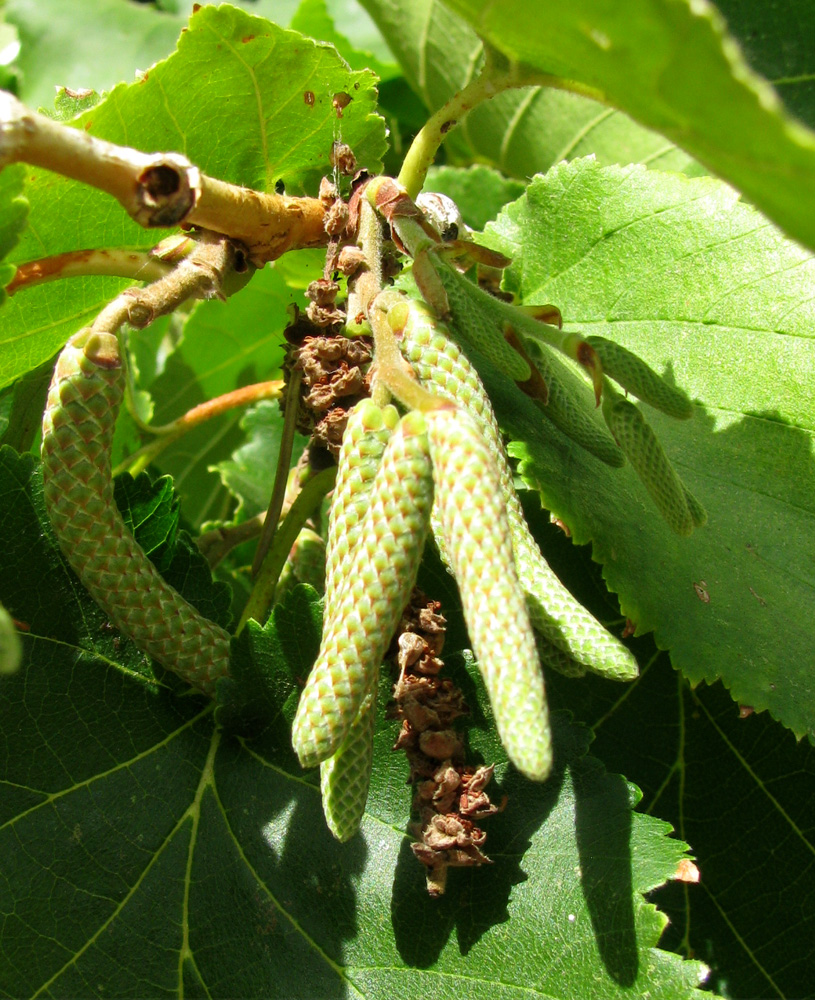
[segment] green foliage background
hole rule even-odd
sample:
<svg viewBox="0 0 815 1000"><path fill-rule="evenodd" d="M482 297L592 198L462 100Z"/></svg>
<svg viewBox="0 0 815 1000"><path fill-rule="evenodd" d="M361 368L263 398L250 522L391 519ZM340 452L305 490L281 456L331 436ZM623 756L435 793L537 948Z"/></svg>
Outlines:
<svg viewBox="0 0 815 1000"><path fill-rule="evenodd" d="M493 761L510 805L488 825L491 868L454 873L448 897L431 902L403 835L410 807L404 761L391 751L395 723L378 719L373 787L361 836L340 847L323 826L315 775L301 772L289 747L288 722L320 637L318 595L301 587L234 644L236 674L261 679L275 695L263 730L235 729L238 707L227 698L217 717L111 630L59 556L42 507L35 437L51 357L64 340L127 283L98 277L45 285L7 301L0 312L0 523L3 535L0 598L23 630L25 669L0 684L0 996L401 996L692 997L709 966L706 988L731 998L812 996L815 962L813 597L815 537L812 209L815 93L809 82L815 17L794 3L701 5L672 0L633 4L361 0L261 0L192 12L186 0L141 5L123 0L7 0L3 15L22 46L2 78L29 104L53 108L54 84L111 91L101 103L60 95L58 110L95 134L144 149L178 149L214 175L251 186L313 192L339 133L369 170L396 170L411 135L476 69L481 35L505 55L576 81L583 94L533 88L505 94L476 110L452 136L430 186L451 193L484 240L514 258L506 282L528 301L556 301L569 326L617 339L687 390L696 403L694 421L677 426L649 415L679 470L710 511L710 524L688 540L671 537L633 476L604 468L538 419L497 377L489 385L524 483L529 518L552 564L597 616L619 632L626 614L639 626L640 681L624 688L598 679L547 678L557 714L557 773L542 787L523 782L505 762L467 645L453 581L429 559L422 572L425 589L444 600L451 630L444 657L473 710L467 734L474 758ZM246 595L245 552L212 580L187 531L243 520L266 505L280 420L264 403L243 416L231 414L172 445L150 469L170 479L120 479L116 498L143 545L171 582L223 624ZM302 253L263 271L227 303L207 302L141 336L134 347L143 402L164 423L211 396L279 373L287 306L321 267L320 254ZM0 173L0 248L11 263L84 246L151 246L161 234L140 231L109 198L42 171L12 167ZM702 874L698 886L672 880L688 843ZM139 446L136 424L122 416L116 462ZM340 125L329 100L337 89L355 93ZM540 500L572 528L571 542L550 524ZM313 115L301 100L305 88L318 95ZM335 45L315 44L256 17Z"/></svg>

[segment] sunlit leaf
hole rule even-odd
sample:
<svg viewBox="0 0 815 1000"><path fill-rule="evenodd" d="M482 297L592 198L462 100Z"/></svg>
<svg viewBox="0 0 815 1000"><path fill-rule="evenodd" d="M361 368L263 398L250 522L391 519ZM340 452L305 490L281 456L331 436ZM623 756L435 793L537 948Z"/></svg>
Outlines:
<svg viewBox="0 0 815 1000"><path fill-rule="evenodd" d="M517 441L512 450L528 483L540 491L545 504L569 524L578 543L591 540L610 587L619 593L623 611L643 630L654 629L657 641L692 681L722 679L737 701L768 710L798 734L815 733L815 696L811 682L812 622L799 614L815 600L810 562L815 529L812 451L815 387L811 286L814 264L807 252L787 241L755 211L739 203L731 189L711 178L688 179L638 168L604 168L589 160L558 167L538 180L488 228L489 242L513 258L506 281L529 303L553 302L561 308L566 327L609 337L634 351L696 399L694 419L679 423L650 410L647 414L684 481L709 511L709 523L688 538L675 537L664 524L631 469L612 470L571 444L515 392L492 386L503 397L502 418Z"/></svg>

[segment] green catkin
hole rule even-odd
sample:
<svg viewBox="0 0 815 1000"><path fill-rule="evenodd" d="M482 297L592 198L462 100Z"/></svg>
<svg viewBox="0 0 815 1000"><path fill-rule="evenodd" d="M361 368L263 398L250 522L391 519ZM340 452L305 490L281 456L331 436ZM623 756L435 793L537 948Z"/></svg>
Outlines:
<svg viewBox="0 0 815 1000"><path fill-rule="evenodd" d="M311 528L304 527L299 533L280 575L275 592L275 601L278 602L299 583L304 583L314 588L319 594L325 590L325 559L326 547L325 540Z"/></svg>
<svg viewBox="0 0 815 1000"><path fill-rule="evenodd" d="M538 631L536 635L536 642L539 658L542 666L550 668L565 676L575 678L583 677L587 672L587 667L579 663L566 653L550 642Z"/></svg>
<svg viewBox="0 0 815 1000"><path fill-rule="evenodd" d="M548 388L548 401L534 399L535 404L558 429L577 444L611 467L622 467L625 463L625 456L613 438L596 415L588 388L574 372L544 344L526 335L523 342ZM535 322L524 317L525 324Z"/></svg>
<svg viewBox="0 0 815 1000"><path fill-rule="evenodd" d="M404 309L404 299L394 315L402 321L400 348L413 367L420 382L435 393L460 405L472 416L489 448L499 473L501 493L506 505L518 575L526 592L532 623L550 645L564 655L546 657L546 664L573 676L579 664L601 675L621 680L630 680L639 675L636 660L624 644L606 630L572 595L549 566L528 529L513 483L513 476L490 401L476 371L442 324L423 303L410 302L408 311Z"/></svg>
<svg viewBox="0 0 815 1000"><path fill-rule="evenodd" d="M22 659L22 644L13 620L4 606L0 603L0 676L14 673L19 669Z"/></svg>
<svg viewBox="0 0 815 1000"><path fill-rule="evenodd" d="M696 527L703 527L707 522L708 516L705 508L683 483L683 489L686 502L695 528Z"/></svg>
<svg viewBox="0 0 815 1000"><path fill-rule="evenodd" d="M656 435L637 406L612 391L604 388L603 414L610 429L668 525L679 535L688 536L694 529L694 518L689 507L685 488L666 455Z"/></svg>
<svg viewBox="0 0 815 1000"><path fill-rule="evenodd" d="M346 564L355 545L361 525L368 508L369 495L387 443L399 420L398 411L392 406L380 407L366 397L350 411L339 454L337 475L329 515L326 548L325 577L325 597L323 635L331 627L338 594L346 577Z"/></svg>
<svg viewBox="0 0 815 1000"><path fill-rule="evenodd" d="M320 765L320 781L323 811L330 830L341 843L349 840L358 830L363 816L368 795L373 757L373 741L376 713L376 681L373 688L364 700L361 708L340 748Z"/></svg>
<svg viewBox="0 0 815 1000"><path fill-rule="evenodd" d="M440 260L434 251L429 251L428 256L447 296L450 312L450 325L463 342L473 347L489 362L513 380L523 382L530 378L531 372L528 362L506 342L503 336L503 322L497 322L491 307L495 300L444 261Z"/></svg>
<svg viewBox="0 0 815 1000"><path fill-rule="evenodd" d="M116 336L83 330L70 339L58 359L48 396L43 423L42 457L45 504L61 550L82 583L117 628L132 639L139 648L205 694L213 696L217 679L229 673L229 633L205 618L166 583L125 526L113 499L110 454L114 425L123 394L124 375Z"/></svg>
<svg viewBox="0 0 815 1000"><path fill-rule="evenodd" d="M523 591L515 569L512 542L498 471L491 451L469 414L458 408L434 410L426 415L437 501L437 513L444 547L458 584L470 639L492 706L498 732L511 762L531 780L545 780L552 766L551 736L543 677Z"/></svg>
<svg viewBox="0 0 815 1000"><path fill-rule="evenodd" d="M490 296L464 277L441 257L436 244L414 217L386 213L393 231L414 259L413 276L423 296L440 313L448 318L455 331L466 344L477 349L489 363L515 381L524 382L531 377L530 364L503 338L503 324L494 322L489 302L483 302L481 298L495 302Z"/></svg>
<svg viewBox="0 0 815 1000"><path fill-rule="evenodd" d="M676 419L690 419L693 414L692 404L686 395L668 383L635 354L620 345L599 336L590 336L585 339L594 349L600 359L604 373L640 400Z"/></svg>
<svg viewBox="0 0 815 1000"><path fill-rule="evenodd" d="M424 417L415 411L404 416L389 440L366 501L368 509L358 531L356 542L343 569L343 577L327 630L323 634L320 652L301 696L293 726L293 745L303 767L314 766L334 754L346 737L373 682L416 579L427 531L434 490Z"/></svg>

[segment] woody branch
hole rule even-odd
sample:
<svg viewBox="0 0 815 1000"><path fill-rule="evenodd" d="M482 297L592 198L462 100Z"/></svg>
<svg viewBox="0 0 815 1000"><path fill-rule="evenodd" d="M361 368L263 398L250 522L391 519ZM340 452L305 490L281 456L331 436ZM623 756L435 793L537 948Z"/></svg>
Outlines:
<svg viewBox="0 0 815 1000"><path fill-rule="evenodd" d="M114 196L136 222L145 227L199 226L240 241L247 250L250 262L258 267L292 249L325 245L328 239L324 226L326 208L319 199L288 197L251 190L206 176L183 155L172 153L146 153L110 143L31 111L11 94L0 91L0 167L22 161L88 184Z"/></svg>

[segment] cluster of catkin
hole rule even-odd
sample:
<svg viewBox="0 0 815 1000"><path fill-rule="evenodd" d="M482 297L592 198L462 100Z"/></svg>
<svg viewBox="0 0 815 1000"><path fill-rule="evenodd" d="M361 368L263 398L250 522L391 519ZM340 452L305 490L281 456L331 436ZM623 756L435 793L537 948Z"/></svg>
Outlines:
<svg viewBox="0 0 815 1000"><path fill-rule="evenodd" d="M373 307L390 325L418 382L431 392L437 405L400 415L394 406L363 400L351 411L340 451L337 482L329 516L324 621L321 648L300 700L293 727L293 745L303 767L320 765L324 811L331 831L343 841L357 830L364 810L371 767L374 702L380 667L413 588L430 526L447 566L457 580L470 639L492 707L497 729L511 762L531 780L545 780L552 765L551 739L541 660L572 675L590 669L625 680L636 675L636 664L628 650L575 601L545 562L524 521L498 428L487 395L472 366L430 310L393 289L380 294Z"/></svg>

